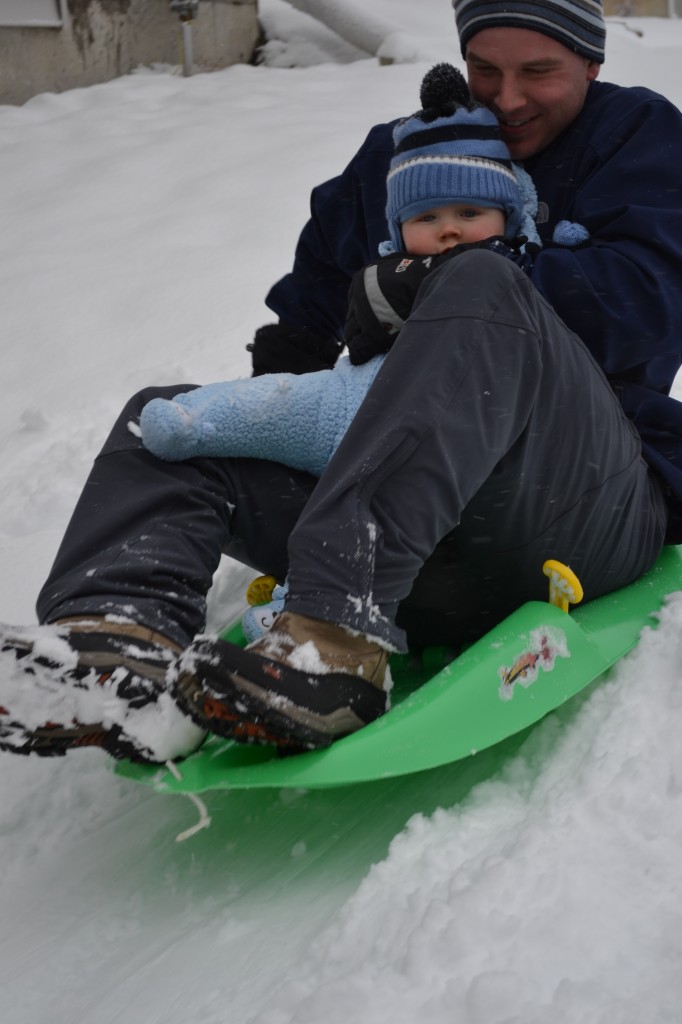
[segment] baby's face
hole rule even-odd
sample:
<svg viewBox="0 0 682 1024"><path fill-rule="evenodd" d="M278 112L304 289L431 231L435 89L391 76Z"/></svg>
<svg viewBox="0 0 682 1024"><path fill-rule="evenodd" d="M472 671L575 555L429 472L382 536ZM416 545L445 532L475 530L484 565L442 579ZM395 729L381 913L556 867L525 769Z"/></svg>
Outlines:
<svg viewBox="0 0 682 1024"><path fill-rule="evenodd" d="M401 230L404 246L408 253L415 256L440 254L458 245L480 241L495 235L505 235L505 215L502 210L468 203L439 206L422 212L402 223Z"/></svg>

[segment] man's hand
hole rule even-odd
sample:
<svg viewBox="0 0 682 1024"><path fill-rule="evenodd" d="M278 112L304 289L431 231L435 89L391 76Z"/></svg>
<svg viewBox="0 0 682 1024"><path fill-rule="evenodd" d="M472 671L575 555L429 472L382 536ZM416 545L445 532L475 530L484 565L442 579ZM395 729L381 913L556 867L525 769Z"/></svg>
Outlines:
<svg viewBox="0 0 682 1024"><path fill-rule="evenodd" d="M534 260L541 247L535 243L528 243L526 236L519 236L512 238L506 238L502 236L494 236L481 241L459 245L448 254L454 257L464 252L476 249L488 250L511 260L526 273L530 274Z"/></svg>
<svg viewBox="0 0 682 1024"><path fill-rule="evenodd" d="M255 333L253 342L246 345L247 350L252 353L253 376L269 373L285 373L301 374L331 368L335 364L341 348L340 343L333 339L321 337L307 327L296 327L284 323L263 325Z"/></svg>

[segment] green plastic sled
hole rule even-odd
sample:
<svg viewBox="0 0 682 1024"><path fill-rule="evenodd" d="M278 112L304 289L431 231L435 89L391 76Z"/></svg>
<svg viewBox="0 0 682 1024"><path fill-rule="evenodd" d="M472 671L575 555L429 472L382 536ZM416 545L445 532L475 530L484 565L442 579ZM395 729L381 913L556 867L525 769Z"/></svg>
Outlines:
<svg viewBox="0 0 682 1024"><path fill-rule="evenodd" d="M324 750L280 758L271 748L238 744L212 736L198 752L178 765L179 779L169 769L121 762L115 768L120 775L151 785L160 792L198 792L222 788L318 788L339 786L415 773L466 758L532 725L590 684L635 646L645 625L656 625L650 616L660 609L666 595L682 587L682 547L665 547L656 565L643 578L617 592L579 606L569 615L549 603L528 602L445 667L438 666L439 651L431 650L418 662L406 655L391 659L394 683L393 708L382 718ZM242 633L237 625L223 633L225 638L239 643Z"/></svg>

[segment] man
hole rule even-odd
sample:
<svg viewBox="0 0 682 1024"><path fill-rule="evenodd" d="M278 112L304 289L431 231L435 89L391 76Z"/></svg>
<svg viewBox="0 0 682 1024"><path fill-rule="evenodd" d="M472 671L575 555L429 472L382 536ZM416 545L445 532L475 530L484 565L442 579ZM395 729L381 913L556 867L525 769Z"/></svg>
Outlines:
<svg viewBox="0 0 682 1024"><path fill-rule="evenodd" d="M346 436L320 479L254 460L203 459L169 466L146 454L128 426L151 396L177 394L179 387L142 393L126 407L91 475L38 604L41 622L59 623L59 630L8 631L2 642L5 684L0 745L19 753L62 753L77 743L96 743L115 755L155 760L185 752L199 740L197 732L159 744L157 732L179 706L201 730L288 747L322 746L376 718L386 707L388 651L413 642L456 642L479 634L517 605L544 592L541 564L549 556L571 564L590 598L622 586L649 568L665 541L680 541L682 423L678 404L666 397L681 361L678 325L682 322L682 215L676 169L682 159L682 118L672 105L646 90L626 90L596 82L605 39L601 10L594 0L497 3L493 0L455 0L455 13L472 89L502 121L505 141L534 178L541 206L539 229L544 245L528 273L486 247L462 252L423 280L409 316ZM349 281L387 236L384 181L392 153L392 126L379 126L341 177L314 191L312 219L301 236L293 271L267 297L282 323L258 332L253 344L254 371L315 369L333 363L338 352ZM187 644L203 624L204 599L221 550L280 578L289 573L288 601L269 636L246 653L209 637ZM28 674L54 699L55 713L28 712ZM554 244L555 229L565 220L583 227L571 246Z"/></svg>

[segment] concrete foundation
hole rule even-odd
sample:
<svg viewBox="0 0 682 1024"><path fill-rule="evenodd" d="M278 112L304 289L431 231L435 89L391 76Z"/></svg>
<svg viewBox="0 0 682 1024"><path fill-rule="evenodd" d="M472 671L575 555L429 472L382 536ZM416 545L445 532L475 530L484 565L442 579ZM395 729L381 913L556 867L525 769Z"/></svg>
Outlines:
<svg viewBox="0 0 682 1024"><path fill-rule="evenodd" d="M167 0L61 0L62 27L0 27L0 104L21 104L40 92L57 92L110 80L125 74L140 65L165 64L183 66L184 51L182 22ZM200 0L196 17L189 23L194 64L196 70L211 70L250 60L259 37L257 0Z"/></svg>
<svg viewBox="0 0 682 1024"><path fill-rule="evenodd" d="M604 0L603 8L605 15L613 17L678 17L682 15L682 0Z"/></svg>

